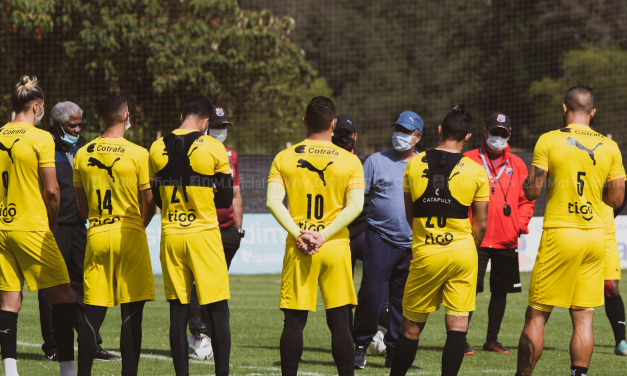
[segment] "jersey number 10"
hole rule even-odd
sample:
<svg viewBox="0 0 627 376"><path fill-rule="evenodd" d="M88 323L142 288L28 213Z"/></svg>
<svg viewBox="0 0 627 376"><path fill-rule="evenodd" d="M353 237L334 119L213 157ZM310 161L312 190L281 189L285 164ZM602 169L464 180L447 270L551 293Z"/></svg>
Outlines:
<svg viewBox="0 0 627 376"><path fill-rule="evenodd" d="M322 195L319 194L315 196L314 215L315 219L320 220L323 218L324 214L323 215L324 209L324 200ZM307 194L307 219L311 219L312 199L312 194Z"/></svg>

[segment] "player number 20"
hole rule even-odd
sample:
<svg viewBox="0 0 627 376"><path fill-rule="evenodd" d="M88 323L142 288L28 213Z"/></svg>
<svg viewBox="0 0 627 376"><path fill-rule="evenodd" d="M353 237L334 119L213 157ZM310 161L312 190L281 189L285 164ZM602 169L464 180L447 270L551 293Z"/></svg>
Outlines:
<svg viewBox="0 0 627 376"><path fill-rule="evenodd" d="M107 210L109 215L113 214L112 213L112 207L111 190L106 190L104 194L104 197L102 197L101 192L101 190L96 190L97 197L98 201L98 205L99 215L103 215L103 210Z"/></svg>
<svg viewBox="0 0 627 376"><path fill-rule="evenodd" d="M324 206L324 200L322 195L319 194L315 196L314 202L315 200L314 207L314 215L315 219L319 220L323 218ZM311 219L312 201L312 194L307 194L307 219Z"/></svg>
<svg viewBox="0 0 627 376"><path fill-rule="evenodd" d="M436 217L436 221L437 225L439 228L443 228L446 227L446 217ZM434 223L432 223L433 217L429 216L431 217L428 217L426 222L425 225L426 228L434 228Z"/></svg>

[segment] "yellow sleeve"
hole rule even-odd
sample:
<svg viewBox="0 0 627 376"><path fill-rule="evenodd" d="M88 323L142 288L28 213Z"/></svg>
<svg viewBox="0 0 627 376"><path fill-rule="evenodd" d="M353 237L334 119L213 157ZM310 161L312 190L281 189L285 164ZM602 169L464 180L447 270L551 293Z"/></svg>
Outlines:
<svg viewBox="0 0 627 376"><path fill-rule="evenodd" d="M158 141L155 141L151 146L149 153L148 167L149 177L151 181L155 180L156 174L154 166L155 161L154 158L154 149L157 147L155 146Z"/></svg>
<svg viewBox="0 0 627 376"><path fill-rule="evenodd" d="M549 171L549 160L548 151L547 134L543 134L538 140L535 147L532 161L532 165L537 167L545 171Z"/></svg>
<svg viewBox="0 0 627 376"><path fill-rule="evenodd" d="M267 181L268 183L272 182L280 184L284 186L285 186L285 183L280 171L280 154L278 154L273 161L269 174ZM363 175L362 176L362 182L363 180ZM363 173L363 169L362 172Z"/></svg>
<svg viewBox="0 0 627 376"><path fill-rule="evenodd" d="M415 158L412 158L409 162L406 168L404 173L403 184L403 191L406 193L410 193L411 191L409 176L411 168L412 162Z"/></svg>
<svg viewBox="0 0 627 376"><path fill-rule="evenodd" d="M625 177L625 173L622 161L622 156L620 151L617 145L615 145L614 150L612 163L607 180L608 181L616 180Z"/></svg>
<svg viewBox="0 0 627 376"><path fill-rule="evenodd" d="M363 208L365 192L365 188L354 188L346 192L346 205L342 211L338 215L332 223L321 231L320 234L327 240L331 238L344 228L354 221L360 214Z"/></svg>
<svg viewBox="0 0 627 376"><path fill-rule="evenodd" d="M473 201L481 202L481 201L485 202L489 201L490 195L489 186L489 182L486 171L483 168L478 171L478 189L475 194Z"/></svg>
<svg viewBox="0 0 627 376"><path fill-rule="evenodd" d="M299 227L295 223L286 207L282 204L286 194L284 185L273 182L268 182L267 187L267 198L266 205L270 212L284 229L296 239L301 235Z"/></svg>
<svg viewBox="0 0 627 376"><path fill-rule="evenodd" d="M354 166L353 171L349 179L346 190L349 191L354 189L358 189L365 190L364 176L363 167L361 163L355 155L353 158L354 162Z"/></svg>
<svg viewBox="0 0 627 376"><path fill-rule="evenodd" d="M145 190L150 189L150 184L149 161L149 155L147 150L142 148L139 155L138 164L138 178L139 190Z"/></svg>
<svg viewBox="0 0 627 376"><path fill-rule="evenodd" d="M220 147L213 148L212 153L215 162L214 169L214 173L218 173L231 174L231 170L228 156L225 147L217 140L215 141L219 143Z"/></svg>
<svg viewBox="0 0 627 376"><path fill-rule="evenodd" d="M37 146L37 151L38 163L39 167L55 167L55 146L54 141L51 134L46 132L44 136Z"/></svg>
<svg viewBox="0 0 627 376"><path fill-rule="evenodd" d="M79 161L80 159L81 151L79 150L74 157L73 162L73 185L76 187L82 187L83 185L79 167L80 165Z"/></svg>

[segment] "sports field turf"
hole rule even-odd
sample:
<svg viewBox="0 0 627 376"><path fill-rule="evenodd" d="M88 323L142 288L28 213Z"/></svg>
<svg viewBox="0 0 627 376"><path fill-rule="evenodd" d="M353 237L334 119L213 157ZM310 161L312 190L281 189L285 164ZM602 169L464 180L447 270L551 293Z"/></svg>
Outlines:
<svg viewBox="0 0 627 376"><path fill-rule="evenodd" d="M231 375L280 375L279 340L282 328L282 314L278 309L280 275L261 275L257 276L231 276L231 288L232 298L230 302L232 338ZM139 371L139 375L174 375L168 344L169 309L163 294L163 284L160 276L155 278L157 300L146 305L144 316L143 352ZM18 367L22 376L58 375L57 364L43 361L43 354L38 346L41 342L36 293L25 293L23 308L20 314L18 332ZM480 374L514 375L517 355L480 352L486 333L489 293L483 293L477 299L477 309L468 338L476 354L465 358L460 375ZM305 349L300 367L300 375L335 375L336 371L330 350L330 333L326 325L323 306L320 298L317 312L310 314L305 333ZM545 351L534 375L569 375L569 340L572 327L567 309L555 309L546 330ZM627 375L627 359L613 355L614 339L602 306L595 310L595 351L592 359L590 375ZM443 321L443 308L431 316L421 340L416 362L424 369L410 373L414 375L440 375L441 350L446 336ZM507 347L515 349L523 325L526 293L509 295L506 314L499 339ZM117 306L109 311L101 332L106 350L119 351L120 310ZM384 358L368 356L366 370L356 371L356 375L384 375L388 373L383 367ZM120 375L121 364L117 362L94 362L93 375ZM213 361L190 363L190 375L214 375ZM627 293L627 271L623 271L621 290ZM523 290L528 287L530 273L522 273ZM358 272L356 279L358 285L361 277Z"/></svg>

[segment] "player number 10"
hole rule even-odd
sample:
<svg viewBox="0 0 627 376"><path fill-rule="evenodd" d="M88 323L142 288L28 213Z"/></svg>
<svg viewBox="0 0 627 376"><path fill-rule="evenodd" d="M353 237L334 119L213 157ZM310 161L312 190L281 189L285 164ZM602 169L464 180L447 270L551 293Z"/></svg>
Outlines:
<svg viewBox="0 0 627 376"><path fill-rule="evenodd" d="M324 200L322 195L319 194L315 196L314 215L315 219L320 220L323 218L324 204ZM312 194L307 194L307 219L311 219L312 199Z"/></svg>

